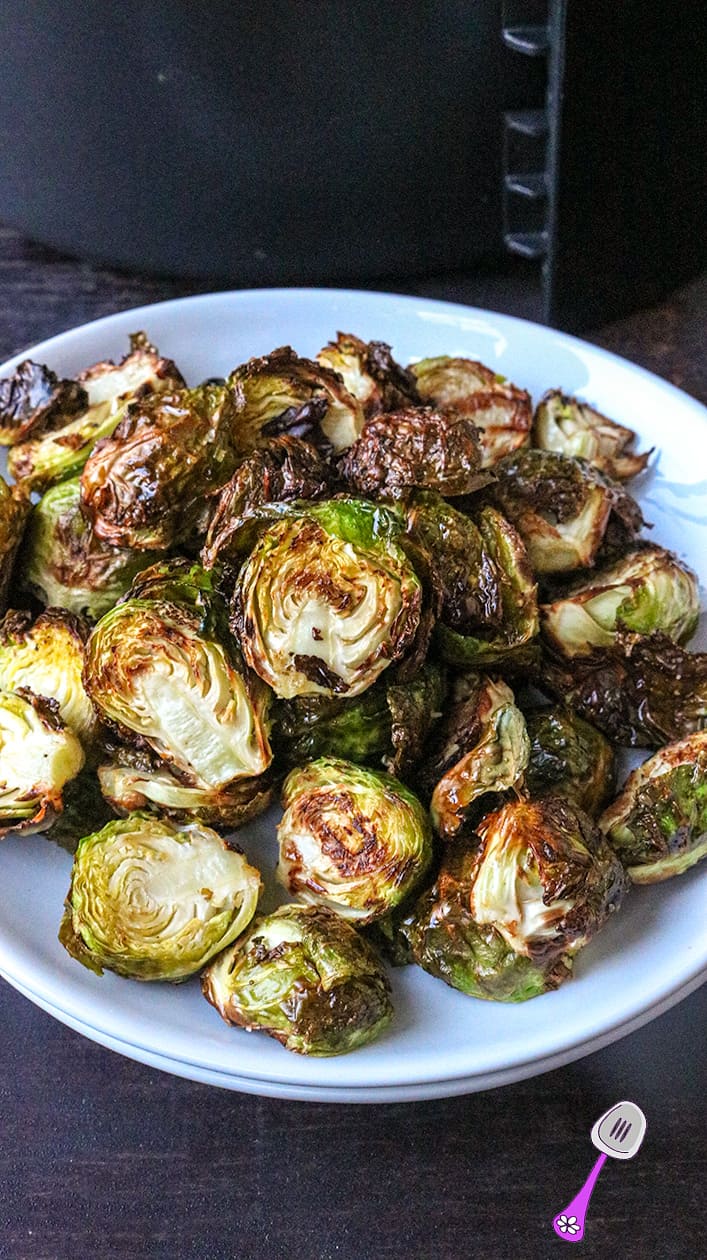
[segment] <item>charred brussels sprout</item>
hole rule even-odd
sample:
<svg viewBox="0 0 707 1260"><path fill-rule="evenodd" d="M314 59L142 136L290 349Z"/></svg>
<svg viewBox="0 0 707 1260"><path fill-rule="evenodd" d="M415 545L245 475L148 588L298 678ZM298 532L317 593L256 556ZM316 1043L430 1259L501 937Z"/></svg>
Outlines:
<svg viewBox="0 0 707 1260"><path fill-rule="evenodd" d="M500 663L510 663L521 655L538 632L537 588L521 537L501 513L490 506L481 510L474 521L441 501L425 499L411 509L409 516L409 530L430 556L436 584L442 595L442 607L436 633L439 651L445 660L462 668L485 667Z"/></svg>
<svg viewBox="0 0 707 1260"><path fill-rule="evenodd" d="M177 821L194 820L211 826L229 829L238 828L263 813L272 802L273 790L269 777L265 775L235 781L220 789L196 787L184 784L165 768L151 765L149 758L120 749L116 763L99 766L98 776L104 797L119 814L145 810L165 815Z"/></svg>
<svg viewBox="0 0 707 1260"><path fill-rule="evenodd" d="M13 690L27 688L37 695L56 702L63 721L86 745L95 733L97 722L96 715L82 682L84 647L88 634L88 626L79 618L59 608L51 608L34 620L27 612L8 612L0 624L0 689Z"/></svg>
<svg viewBox="0 0 707 1260"><path fill-rule="evenodd" d="M442 356L423 360L411 366L422 399L438 407L451 408L471 422L479 429L482 468L490 467L528 441L532 418L531 400L527 392L517 388L485 365L468 359Z"/></svg>
<svg viewBox="0 0 707 1260"><path fill-rule="evenodd" d="M344 481L355 493L374 498L399 498L416 488L431 489L450 497L467 494L477 487L480 456L477 430L471 421L453 411L412 407L375 416L368 420L359 438L347 451L340 464L340 471Z"/></svg>
<svg viewBox="0 0 707 1260"><path fill-rule="evenodd" d="M445 852L440 870L433 886L423 893L394 931L393 948L401 961L408 956L430 974L469 996L495 1001L520 1002L553 990L571 973L571 957L562 956L544 960L533 959L513 949L494 926L476 923L470 909L470 898L476 871L478 841L474 838L462 838Z"/></svg>
<svg viewBox="0 0 707 1260"><path fill-rule="evenodd" d="M248 926L255 912L260 890L260 876L241 853L229 847L213 830L195 823L183 826L138 814L108 823L103 829L83 838L77 847L59 940L75 959L100 975L105 968L127 977L147 981L180 981L200 970L215 954L227 947Z"/></svg>
<svg viewBox="0 0 707 1260"><path fill-rule="evenodd" d="M50 430L15 446L10 452L8 466L13 476L31 489L41 491L80 472L97 442L113 433L128 401L169 389L180 389L184 384L183 378L172 361L161 358L142 333L131 337L131 352L117 365L107 361L95 364L77 377L78 384L88 397L85 409L52 425Z"/></svg>
<svg viewBox="0 0 707 1260"><path fill-rule="evenodd" d="M580 457L617 480L626 480L636 475L646 467L651 451L639 454L632 450L636 435L632 430L611 420L581 400L565 395L560 390L549 390L541 400L534 415L532 437L534 446L570 457Z"/></svg>
<svg viewBox="0 0 707 1260"><path fill-rule="evenodd" d="M0 838L11 832L35 832L48 828L62 808L63 790L66 784L80 772L84 762L84 755L78 737L66 727L58 715L55 704L25 690L20 693L0 690Z"/></svg>
<svg viewBox="0 0 707 1260"><path fill-rule="evenodd" d="M391 663L401 658L414 642L422 603L421 584L401 545L402 521L388 509L363 501L343 498L312 504L272 505L262 523L268 525L240 572L234 598L234 624L247 663L283 698L319 694L355 696L366 690Z"/></svg>
<svg viewBox="0 0 707 1260"><path fill-rule="evenodd" d="M18 365L12 377L0 381L0 445L12 445L57 426L88 406L88 396L85 389L75 380L61 380L46 366L26 360Z"/></svg>
<svg viewBox="0 0 707 1260"><path fill-rule="evenodd" d="M312 1056L329 1056L346 1053L373 1041L388 1025L392 1016L389 982L373 948L340 916L320 907L287 904L272 914L256 920L249 932L208 967L202 978L203 994L228 1023L269 1034L291 1051Z"/></svg>
<svg viewBox="0 0 707 1260"><path fill-rule="evenodd" d="M493 926L513 950L539 963L562 955L571 957L594 936L609 915L618 909L628 886L623 868L597 828L581 809L557 797L536 802L516 801L484 819L477 831L480 842L469 902L470 911L478 925Z"/></svg>
<svg viewBox="0 0 707 1260"><path fill-rule="evenodd" d="M689 653L662 634L645 636L620 633L612 647L596 649L588 655L569 660L545 654L539 673L540 684L550 695L562 701L596 726L610 739L621 745L656 748L707 727L707 653Z"/></svg>
<svg viewBox="0 0 707 1260"><path fill-rule="evenodd" d="M282 801L285 812L278 829L279 849L278 879L286 889L306 903L325 906L361 926L379 918L398 905L426 873L432 858L431 831L428 816L417 798L395 778L328 756L290 773L283 787Z"/></svg>
<svg viewBox="0 0 707 1260"><path fill-rule="evenodd" d="M592 572L591 576L572 586L567 595L541 607L541 623L544 634L558 651L569 657L585 654L594 648L612 646L620 629L646 634L658 631L679 642L685 642L695 631L699 616L699 594L696 576L669 552L659 546L645 544L634 549L607 568Z"/></svg>
<svg viewBox="0 0 707 1260"><path fill-rule="evenodd" d="M338 332L336 342L331 342L318 353L317 360L327 368L339 374L346 388L362 405L366 417L385 411L391 411L410 404L416 405L420 401L413 373L401 367L393 358L390 346L382 342L374 341L366 343L354 335Z"/></svg>
<svg viewBox="0 0 707 1260"><path fill-rule="evenodd" d="M519 782L528 763L530 747L523 716L515 704L513 693L505 683L476 675L464 675L456 679L451 707L445 714L430 757L424 767L424 780L432 788L431 811L433 825L443 839L452 840L479 816L479 802L490 794L504 793Z"/></svg>
<svg viewBox="0 0 707 1260"><path fill-rule="evenodd" d="M255 509L271 502L321 499L333 489L332 471L318 450L308 442L288 435L272 439L245 459L218 496L202 553L202 560L207 568L212 568L216 563L235 559L230 544L246 517Z"/></svg>
<svg viewBox="0 0 707 1260"><path fill-rule="evenodd" d="M197 566L184 561L159 564L141 574L125 600L97 622L86 648L85 685L101 715L115 725L128 744L150 748L186 787L220 790L238 779L260 775L271 761L267 729L268 694L262 684L245 669L224 624L225 612L212 588L210 576Z"/></svg>
<svg viewBox="0 0 707 1260"><path fill-rule="evenodd" d="M267 439L284 434L305 438L316 444L340 452L356 440L363 426L364 414L360 403L347 389L340 375L320 363L298 357L290 346L278 348L267 356L252 359L234 370L229 379L236 403L236 434L240 453L245 455L262 445Z"/></svg>
<svg viewBox="0 0 707 1260"><path fill-rule="evenodd" d="M663 748L630 774L619 797L602 815L599 824L608 841L623 863L633 883L644 884L658 882L683 873L707 856L707 732L701 732Z"/></svg>
<svg viewBox="0 0 707 1260"><path fill-rule="evenodd" d="M525 715L530 745L530 755L525 777L525 785L532 798L548 796L561 797L573 802L595 818L612 793L615 773L615 758L612 745L597 729L567 708L560 706L538 710Z"/></svg>
<svg viewBox="0 0 707 1260"><path fill-rule="evenodd" d="M8 590L12 576L16 554L21 543L26 522L30 508L29 501L15 488L10 488L0 475L0 613L5 609Z"/></svg>
<svg viewBox="0 0 707 1260"><path fill-rule="evenodd" d="M97 537L112 546L164 551L198 532L206 502L226 484L235 469L236 455L233 442L234 406L230 392L223 386L206 385L194 389L153 396L128 406L112 436L99 443L86 463L81 478L81 506Z"/></svg>
<svg viewBox="0 0 707 1260"><path fill-rule="evenodd" d="M495 500L523 537L533 569L539 574L569 571L594 564L610 525L617 542L631 542L644 523L640 509L625 489L585 462L552 452L526 449L504 459L496 467L497 480L491 490Z"/></svg>
<svg viewBox="0 0 707 1260"><path fill-rule="evenodd" d="M127 590L135 574L158 559L158 553L112 547L98 538L80 509L80 477L74 477L49 489L31 512L21 559L22 584L46 605L54 605L97 620L115 604Z"/></svg>
<svg viewBox="0 0 707 1260"><path fill-rule="evenodd" d="M320 756L329 755L364 764L384 765L394 775L405 775L419 762L427 735L440 716L446 692L446 677L444 669L434 662L428 662L409 681L396 683L383 678L361 695L352 699L324 696L307 696L281 702L276 706L274 738L277 752L291 766L301 765Z"/></svg>

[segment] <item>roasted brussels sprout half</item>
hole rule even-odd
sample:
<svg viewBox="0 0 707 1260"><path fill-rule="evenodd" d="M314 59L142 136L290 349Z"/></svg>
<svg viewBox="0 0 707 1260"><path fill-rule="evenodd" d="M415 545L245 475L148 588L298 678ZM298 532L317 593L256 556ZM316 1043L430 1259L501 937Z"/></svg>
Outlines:
<svg viewBox="0 0 707 1260"><path fill-rule="evenodd" d="M85 464L81 478L81 508L98 538L113 546L150 550L166 550L197 533L208 500L228 482L237 462L233 436L235 410L231 393L223 386L207 385L188 390L156 395L129 405L112 436L99 443Z"/></svg>
<svg viewBox="0 0 707 1260"><path fill-rule="evenodd" d="M392 774L405 776L419 762L427 735L440 716L446 692L446 674L444 668L430 660L408 682L395 682L389 675L382 678L364 693L352 699L327 696L304 696L281 702L275 708L273 737L278 755L290 766L301 765L320 756L329 755L362 764L384 765Z"/></svg>
<svg viewBox="0 0 707 1260"><path fill-rule="evenodd" d="M531 396L525 391L517 388L485 365L468 359L441 356L422 360L411 366L421 398L437 407L451 408L478 427L481 450L481 466L486 469L528 442L532 419Z"/></svg>
<svg viewBox="0 0 707 1260"><path fill-rule="evenodd" d="M291 347L286 345L261 358L254 358L233 371L228 383L234 394L237 412L236 433L240 454L245 455L262 445L267 439L284 434L305 438L317 445L339 452L355 441L363 428L364 416L362 405L346 388L340 375L320 363L298 357Z"/></svg>
<svg viewBox="0 0 707 1260"><path fill-rule="evenodd" d="M57 705L25 689L21 692L0 691L0 839L11 832L36 832L48 828L62 808L62 796L65 785L78 774L84 763L84 754L78 737L65 726L58 715Z"/></svg>
<svg viewBox="0 0 707 1260"><path fill-rule="evenodd" d="M53 425L51 430L14 446L8 457L8 468L16 480L24 483L29 489L41 491L80 472L97 442L113 433L128 402L146 395L184 387L183 377L172 361L161 358L142 333L131 337L131 352L117 365L107 361L95 364L77 377L78 385L86 392L88 403L86 409L67 419L59 426Z"/></svg>
<svg viewBox="0 0 707 1260"><path fill-rule="evenodd" d="M678 642L685 642L694 632L698 623L700 608L698 584L695 575L661 546L644 544L633 549L609 567L595 571L588 577L573 585L565 595L541 607L541 624L544 635L561 654L571 657L588 653L594 648L610 646L620 629L645 634L658 630Z"/></svg>
<svg viewBox="0 0 707 1260"><path fill-rule="evenodd" d="M632 450L636 436L634 431L611 420L581 400L564 394L558 390L549 390L542 398L535 411L532 433L533 446L571 457L580 457L617 480L626 480L636 475L646 467L651 452L637 453Z"/></svg>
<svg viewBox="0 0 707 1260"><path fill-rule="evenodd" d="M340 759L327 756L291 772L283 786L282 801L285 812L278 828L279 852L277 878L290 894L307 903L325 906L359 925L372 922L398 905L425 874L432 860L431 829L429 819L420 802L401 782L386 774L369 770Z"/></svg>
<svg viewBox="0 0 707 1260"><path fill-rule="evenodd" d="M550 654L544 655L538 674L538 682L550 695L564 702L597 727L612 741L621 745L656 748L707 727L707 653L689 653L662 634L645 636L620 633L612 647L596 649L588 655L567 660Z"/></svg>
<svg viewBox="0 0 707 1260"><path fill-rule="evenodd" d="M59 714L63 722L87 745L95 734L97 722L96 715L82 682L85 643L88 635L88 626L78 617L60 608L50 608L35 619L28 612L8 612L0 624L0 689L11 691L27 688L37 695L57 702Z"/></svg>
<svg viewBox="0 0 707 1260"><path fill-rule="evenodd" d="M537 589L521 536L502 514L492 507L483 508L473 520L440 501L425 500L412 508L409 514L409 527L413 536L429 552L436 583L442 594L442 608L436 632L438 649L445 661L463 668L484 668L498 663L512 664L514 658L519 658L538 633Z"/></svg>
<svg viewBox="0 0 707 1260"><path fill-rule="evenodd" d="M453 411L410 407L403 410L373 416L367 421L359 438L346 452L339 466L342 479L353 492L372 498L401 498L415 488L436 490L443 495L451 497L468 494L479 484L480 451L477 430L471 421Z"/></svg>
<svg viewBox="0 0 707 1260"><path fill-rule="evenodd" d="M622 861L634 883L647 884L661 881L683 873L707 856L707 732L700 732L663 748L630 774L619 797L602 815L598 823L609 843Z"/></svg>
<svg viewBox="0 0 707 1260"><path fill-rule="evenodd" d="M26 360L18 365L13 376L0 381L0 445L10 446L58 426L89 405L87 391L75 380L61 380L46 366Z"/></svg>
<svg viewBox="0 0 707 1260"><path fill-rule="evenodd" d="M243 665L225 626L225 612L205 570L182 560L158 564L140 574L124 601L106 614L93 629L86 648L85 686L103 718L114 725L129 745L150 748L186 787L221 789L239 779L262 774L271 761L267 721L268 695L265 687Z"/></svg>
<svg viewBox="0 0 707 1260"><path fill-rule="evenodd" d="M232 620L247 662L282 698L318 694L356 696L372 685L384 669L403 656L415 640L422 603L422 586L402 547L403 524L397 515L383 507L348 497L316 503L270 505L261 523L268 526L241 570L235 590Z"/></svg>
<svg viewBox="0 0 707 1260"><path fill-rule="evenodd" d="M0 475L0 614L5 608L16 555L21 542L30 507L29 501L15 488L10 488Z"/></svg>
<svg viewBox="0 0 707 1260"><path fill-rule="evenodd" d="M231 539L237 535L244 518L255 509L271 502L321 499L333 490L333 473L316 447L298 438L285 435L270 440L244 460L217 498L202 554L202 562L211 569L216 563L235 559L230 547Z"/></svg>
<svg viewBox="0 0 707 1260"><path fill-rule="evenodd" d="M183 826L135 813L83 838L77 846L59 939L72 957L100 975L106 969L136 980L180 981L200 970L211 958L232 943L251 921L256 909L261 885L259 872L212 830L195 822Z"/></svg>
<svg viewBox="0 0 707 1260"><path fill-rule="evenodd" d="M346 388L362 405L366 417L385 411L391 411L410 404L417 405L420 401L413 372L400 366L393 358L390 346L383 342L375 341L366 343L352 334L338 332L336 341L328 343L317 355L317 361L340 375Z"/></svg>
<svg viewBox="0 0 707 1260"><path fill-rule="evenodd" d="M514 694L505 683L478 675L460 675L454 685L451 707L446 711L423 771L423 780L432 790L430 810L434 827L443 839L452 840L479 817L479 801L489 808L488 796L506 792L520 781L528 763L530 747L523 716L514 701Z"/></svg>
<svg viewBox="0 0 707 1260"><path fill-rule="evenodd" d="M480 842L469 901L470 912L479 925L493 926L513 950L539 963L564 955L573 956L619 907L629 884L619 861L589 816L567 800L549 797L537 802L519 801L508 803L499 811L486 817L477 829Z"/></svg>
<svg viewBox="0 0 707 1260"><path fill-rule="evenodd" d="M58 606L96 621L124 595L135 575L158 559L159 553L139 551L113 547L98 538L80 509L80 477L73 477L49 489L32 509L19 565L23 587L49 606Z"/></svg>
<svg viewBox="0 0 707 1260"><path fill-rule="evenodd" d="M631 542L644 523L640 508L623 487L612 481L586 462L543 450L525 449L500 461L494 470L497 478L491 490L495 501L523 537L533 569L539 574L565 572L594 565L610 524L619 541Z"/></svg>
<svg viewBox="0 0 707 1260"><path fill-rule="evenodd" d="M591 816L595 818L610 797L614 787L615 771L615 758L612 745L597 729L564 706L557 706L526 713L526 723L530 744L530 754L525 776L525 787L533 799L548 796L561 797L572 801Z"/></svg>
<svg viewBox="0 0 707 1260"><path fill-rule="evenodd" d="M312 1056L329 1056L346 1053L373 1041L388 1025L392 1016L389 981L372 947L340 916L319 906L285 905L270 915L256 919L249 932L211 963L202 977L203 994L228 1023L269 1034L289 1050Z"/></svg>
<svg viewBox="0 0 707 1260"><path fill-rule="evenodd" d="M132 757L121 749L116 763L98 767L98 777L103 795L119 815L138 811L153 811L179 821L196 821L215 827L235 829L254 819L265 811L272 801L273 791L271 780L265 775L235 781L222 788L207 788L185 785L165 768L151 766L149 759L139 755Z"/></svg>
<svg viewBox="0 0 707 1260"><path fill-rule="evenodd" d="M475 837L465 837L447 848L435 883L420 896L406 916L392 927L392 939L387 948L398 962L414 961L429 973L469 996L495 1001L520 1002L556 989L571 972L572 956L562 955L544 959L533 959L513 949L493 925L477 923L470 910L470 899L476 873L478 842Z"/></svg>

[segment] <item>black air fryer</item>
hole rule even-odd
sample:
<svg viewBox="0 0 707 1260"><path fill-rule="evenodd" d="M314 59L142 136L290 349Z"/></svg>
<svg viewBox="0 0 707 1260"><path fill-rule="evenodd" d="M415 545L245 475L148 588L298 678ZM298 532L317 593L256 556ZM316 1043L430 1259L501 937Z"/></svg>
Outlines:
<svg viewBox="0 0 707 1260"><path fill-rule="evenodd" d="M508 271L517 255L533 262L529 282L539 289L543 318L564 327L587 327L659 298L699 268L703 258L704 76L696 33L702 6L627 0L291 0L125 0L116 6L101 0L4 0L0 8L0 217L46 243L105 262L235 285L386 283L398 277Z"/></svg>

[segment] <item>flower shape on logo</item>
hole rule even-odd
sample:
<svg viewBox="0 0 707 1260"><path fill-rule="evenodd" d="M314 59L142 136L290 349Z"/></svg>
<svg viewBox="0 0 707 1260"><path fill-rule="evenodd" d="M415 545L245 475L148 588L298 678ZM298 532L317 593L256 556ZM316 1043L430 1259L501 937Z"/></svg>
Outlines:
<svg viewBox="0 0 707 1260"><path fill-rule="evenodd" d="M575 1234L579 1232L580 1228L579 1224L575 1216L568 1216L562 1213L557 1219L557 1227L562 1233Z"/></svg>

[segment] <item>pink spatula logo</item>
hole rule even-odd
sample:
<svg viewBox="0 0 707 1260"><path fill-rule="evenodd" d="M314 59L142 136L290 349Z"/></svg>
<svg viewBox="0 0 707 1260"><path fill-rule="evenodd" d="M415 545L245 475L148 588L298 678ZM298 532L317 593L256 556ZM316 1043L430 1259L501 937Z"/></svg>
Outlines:
<svg viewBox="0 0 707 1260"><path fill-rule="evenodd" d="M646 1119L640 1108L634 1102L622 1101L612 1107L598 1119L591 1131L591 1142L602 1152L592 1169L582 1188L572 1201L554 1219L553 1224L556 1234L565 1241L572 1242L583 1241L586 1217L592 1193L602 1168L608 1156L623 1160L630 1159L636 1155L642 1143L646 1129Z"/></svg>

